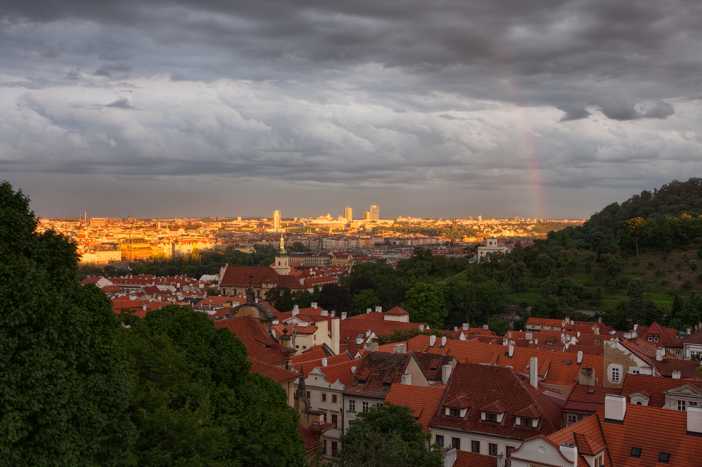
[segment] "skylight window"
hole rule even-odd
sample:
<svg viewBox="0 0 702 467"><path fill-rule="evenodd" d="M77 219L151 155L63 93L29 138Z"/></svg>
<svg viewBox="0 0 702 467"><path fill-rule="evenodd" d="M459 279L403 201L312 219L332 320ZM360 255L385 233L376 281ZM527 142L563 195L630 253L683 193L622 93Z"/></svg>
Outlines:
<svg viewBox="0 0 702 467"><path fill-rule="evenodd" d="M633 457L640 458L642 453L642 449L638 447L635 447L631 448L630 456Z"/></svg>
<svg viewBox="0 0 702 467"><path fill-rule="evenodd" d="M667 452L660 452L658 456L658 462L661 463L669 463L671 454Z"/></svg>

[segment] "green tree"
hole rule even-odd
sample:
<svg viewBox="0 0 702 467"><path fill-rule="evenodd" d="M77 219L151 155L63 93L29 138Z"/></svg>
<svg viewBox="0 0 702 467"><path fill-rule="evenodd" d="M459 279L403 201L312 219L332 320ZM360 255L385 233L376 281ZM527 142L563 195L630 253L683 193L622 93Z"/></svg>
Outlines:
<svg viewBox="0 0 702 467"><path fill-rule="evenodd" d="M416 322L424 322L429 324L434 327L443 327L447 315L447 311L442 290L438 285L432 283L420 282L414 285L407 291L407 295L405 301L405 305L411 316L411 321Z"/></svg>
<svg viewBox="0 0 702 467"><path fill-rule="evenodd" d="M363 313L367 308L372 308L380 303L380 300L377 295L373 289L366 289L357 293L353 296L352 301L353 309L355 313Z"/></svg>
<svg viewBox="0 0 702 467"><path fill-rule="evenodd" d="M0 185L0 319L0 462L4 465L130 465L129 453L134 437L134 428L127 415L128 402L124 360L117 343L118 325L108 301L96 287L80 287L77 272L77 257L75 245L53 232L36 233L37 220L29 207L29 200L20 192L15 192L7 182Z"/></svg>
<svg viewBox="0 0 702 467"><path fill-rule="evenodd" d="M407 408L389 405L377 407L359 416L342 439L342 449L339 463L341 467L402 467L406 466L425 467L439 467L443 464L440 452L430 446L428 435L423 432Z"/></svg>
<svg viewBox="0 0 702 467"><path fill-rule="evenodd" d="M144 320L136 320L121 332L130 358L131 400L130 414L139 431L134 454L138 465L148 466L195 465L222 466L302 466L305 454L297 432L297 415L289 408L282 388L272 381L249 373L245 350L241 343L228 331L215 329L207 317L188 308L171 306L149 314Z"/></svg>

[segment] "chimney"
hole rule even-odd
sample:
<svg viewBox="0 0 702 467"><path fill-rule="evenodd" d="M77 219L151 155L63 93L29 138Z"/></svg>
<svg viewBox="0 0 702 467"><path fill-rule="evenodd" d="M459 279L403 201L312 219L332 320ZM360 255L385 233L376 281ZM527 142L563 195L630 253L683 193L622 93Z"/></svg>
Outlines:
<svg viewBox="0 0 702 467"><path fill-rule="evenodd" d="M447 338L446 336L442 336L441 339L441 347L445 347L447 342Z"/></svg>
<svg viewBox="0 0 702 467"><path fill-rule="evenodd" d="M420 332L424 332L425 328L425 325L424 324L420 324L419 326L419 330Z"/></svg>
<svg viewBox="0 0 702 467"><path fill-rule="evenodd" d="M679 370L673 370L671 375L672 379L681 379L681 371Z"/></svg>
<svg viewBox="0 0 702 467"><path fill-rule="evenodd" d="M531 386L538 389L538 359L535 355L530 358L529 369L529 382Z"/></svg>
<svg viewBox="0 0 702 467"><path fill-rule="evenodd" d="M292 310L292 316L297 316L299 313L299 306L295 304Z"/></svg>
<svg viewBox="0 0 702 467"><path fill-rule="evenodd" d="M433 334L429 336L429 346L432 347L435 345L436 341L436 335L433 335Z"/></svg>
<svg viewBox="0 0 702 467"><path fill-rule="evenodd" d="M409 373L406 372L402 374L401 379L401 384L406 385L411 385L412 383L412 375Z"/></svg>
<svg viewBox="0 0 702 467"><path fill-rule="evenodd" d="M352 374L355 374L357 370L357 367L356 366L352 366L351 369Z"/></svg>
<svg viewBox="0 0 702 467"><path fill-rule="evenodd" d="M347 319L348 314L346 313L348 312L342 312L341 315L341 320L343 320Z"/></svg>
<svg viewBox="0 0 702 467"><path fill-rule="evenodd" d="M320 312L320 316L325 317L329 316L329 314L328 310L322 309Z"/></svg>
<svg viewBox="0 0 702 467"><path fill-rule="evenodd" d="M364 336L360 334L356 336L356 345L362 345L364 340Z"/></svg>
<svg viewBox="0 0 702 467"><path fill-rule="evenodd" d="M375 312L382 313L382 306L378 306L380 305L376 306L375 307Z"/></svg>
<svg viewBox="0 0 702 467"><path fill-rule="evenodd" d="M687 419L687 433L691 434L695 434L699 435L702 434L702 407L688 406L686 411Z"/></svg>
<svg viewBox="0 0 702 467"><path fill-rule="evenodd" d="M466 341L466 337L464 333L462 331L459 335L459 340L462 341Z"/></svg>
<svg viewBox="0 0 702 467"><path fill-rule="evenodd" d="M328 364L328 359L325 357L321 359L321 363L323 367L326 367Z"/></svg>
<svg viewBox="0 0 702 467"><path fill-rule="evenodd" d="M406 353L406 343L399 343L394 345L394 353L398 353L401 354Z"/></svg>
<svg viewBox="0 0 702 467"><path fill-rule="evenodd" d="M609 394L607 394L605 398L605 420L619 422L623 422L624 420L627 408L627 400L625 396Z"/></svg>
<svg viewBox="0 0 702 467"><path fill-rule="evenodd" d="M466 331L470 329L470 326L468 322L464 322L463 324L462 322L462 329Z"/></svg>
<svg viewBox="0 0 702 467"><path fill-rule="evenodd" d="M524 336L526 340L532 340L533 338L533 332L529 331L527 331Z"/></svg>
<svg viewBox="0 0 702 467"><path fill-rule="evenodd" d="M453 369L452 365L448 364L443 364L442 367L441 376L442 384L447 384L450 378Z"/></svg>
<svg viewBox="0 0 702 467"><path fill-rule="evenodd" d="M311 302L311 308L316 309L318 308L318 303L316 302Z"/></svg>
<svg viewBox="0 0 702 467"><path fill-rule="evenodd" d="M656 361L661 362L664 360L665 354L665 349L661 347L660 347L656 349Z"/></svg>
<svg viewBox="0 0 702 467"><path fill-rule="evenodd" d="M338 318L332 318L330 323L331 331L331 337L330 335L331 341L330 346L335 355L338 355L340 352L340 319Z"/></svg>
<svg viewBox="0 0 702 467"><path fill-rule="evenodd" d="M576 360L577 364L581 364L583 360L583 351L578 351L577 354Z"/></svg>
<svg viewBox="0 0 702 467"><path fill-rule="evenodd" d="M571 462L574 467L578 465L578 450L576 445L572 443L564 443L559 446L559 450L563 456L570 462Z"/></svg>
<svg viewBox="0 0 702 467"><path fill-rule="evenodd" d="M487 330L489 330L489 328L488 324L483 324L482 327L482 329Z"/></svg>
<svg viewBox="0 0 702 467"><path fill-rule="evenodd" d="M508 345L508 357L511 358L513 357L514 353L514 344L510 342Z"/></svg>
<svg viewBox="0 0 702 467"><path fill-rule="evenodd" d="M366 308L366 314L367 314L371 313L372 309L370 308Z"/></svg>

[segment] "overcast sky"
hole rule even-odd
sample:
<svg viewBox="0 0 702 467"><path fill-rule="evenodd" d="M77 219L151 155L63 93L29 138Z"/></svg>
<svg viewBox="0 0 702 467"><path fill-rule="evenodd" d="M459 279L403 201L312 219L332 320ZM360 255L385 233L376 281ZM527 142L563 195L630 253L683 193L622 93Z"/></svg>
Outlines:
<svg viewBox="0 0 702 467"><path fill-rule="evenodd" d="M28 193L39 216L78 216L85 208L92 215L265 215L277 207L287 216L340 212L346 204L361 212L370 202L380 203L383 215L468 216L587 216L607 203L673 180L702 175L702 2L698 0L255 0L48 0L0 0L0 175Z"/></svg>

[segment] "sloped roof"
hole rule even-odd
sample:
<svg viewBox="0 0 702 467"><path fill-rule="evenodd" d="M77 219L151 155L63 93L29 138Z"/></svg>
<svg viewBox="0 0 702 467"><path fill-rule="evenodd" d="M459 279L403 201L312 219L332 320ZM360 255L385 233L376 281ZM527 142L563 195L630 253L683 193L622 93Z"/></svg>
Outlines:
<svg viewBox="0 0 702 467"><path fill-rule="evenodd" d="M445 389L445 387L441 385L428 386L424 387L395 383L391 387L385 398L385 402L388 404L407 407L425 432L429 430L429 423L437 410Z"/></svg>
<svg viewBox="0 0 702 467"><path fill-rule="evenodd" d="M702 437L687 433L687 412L682 412L647 406L628 405L624 421L620 423L607 421L601 421L603 430L609 453L615 466L628 467L656 467L662 465L670 467L686 467L699 465L702 458ZM658 457L661 452L670 453L670 460L668 464L658 464ZM636 458L629 456L633 447L641 448L641 458ZM605 420L600 412L599 419Z"/></svg>
<svg viewBox="0 0 702 467"><path fill-rule="evenodd" d="M409 361L410 356L407 354L376 352L370 352L359 364L356 371L353 376L351 384L346 389L347 393L355 395L380 398L384 398L393 383L399 383Z"/></svg>
<svg viewBox="0 0 702 467"><path fill-rule="evenodd" d="M268 364L279 365L283 365L288 359L293 350L284 347L271 336L263 323L256 318L248 317L241 317L232 319L214 321L215 327L229 330L232 334L236 335L246 348L247 354L251 360L258 360Z"/></svg>
<svg viewBox="0 0 702 467"><path fill-rule="evenodd" d="M606 448L606 444L603 431L602 430L597 416L591 415L548 436L548 439L558 446L567 443L576 445L580 454L591 455L596 455Z"/></svg>
<svg viewBox="0 0 702 467"><path fill-rule="evenodd" d="M510 369L504 367L475 364L458 364L453 371L441 404L445 406L447 402L462 399L469 410L465 417L454 417L445 415L440 409L430 422L432 427L452 429L467 432L481 432L516 439L526 439L539 434L549 434L560 426L560 410L555 402L536 389L527 384ZM538 428L533 428L523 425L515 426L515 413L525 410L530 406L534 406L536 411L540 414L541 422ZM501 423L487 422L481 420L481 411L498 404L505 415Z"/></svg>

